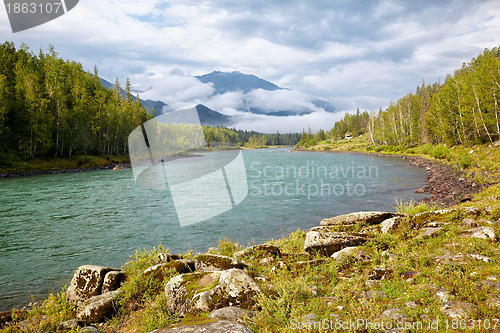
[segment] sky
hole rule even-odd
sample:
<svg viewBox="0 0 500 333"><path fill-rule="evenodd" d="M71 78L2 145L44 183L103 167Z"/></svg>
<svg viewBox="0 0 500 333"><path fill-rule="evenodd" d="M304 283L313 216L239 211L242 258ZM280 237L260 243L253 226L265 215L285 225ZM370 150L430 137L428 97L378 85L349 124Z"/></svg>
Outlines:
<svg viewBox="0 0 500 333"><path fill-rule="evenodd" d="M0 7L0 39L13 42L19 47L23 42L37 53L40 48L46 51L51 44L62 58L80 61L86 70L93 71L95 64L101 76L112 82L117 78L123 84L128 76L141 98L162 100L173 108L189 106L202 102L220 112L243 115L246 120L239 127L270 131L297 131L307 125L316 130L320 128L328 129L346 112L353 112L357 109L378 111L413 90L424 81L429 84L441 80L487 48L500 47L500 3L496 1L399 1L265 0L161 1L157 0L123 1L81 0L75 8L59 18L40 26L13 34L10 28L5 7ZM244 115L238 109L242 96L231 94L214 97L210 86L197 81L193 76L206 74L215 70L239 72L256 75L291 91L286 94L268 96L260 92L259 103L271 100L310 102L311 98L321 98L330 102L338 112L334 114L318 111L308 115L280 119L276 117Z"/></svg>

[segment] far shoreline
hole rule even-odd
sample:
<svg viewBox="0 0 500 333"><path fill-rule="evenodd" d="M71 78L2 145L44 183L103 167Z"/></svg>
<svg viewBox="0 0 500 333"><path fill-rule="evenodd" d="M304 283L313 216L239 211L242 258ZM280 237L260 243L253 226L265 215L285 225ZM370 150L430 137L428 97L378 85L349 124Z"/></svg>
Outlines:
<svg viewBox="0 0 500 333"><path fill-rule="evenodd" d="M44 175L61 174L76 173L107 170L112 170L115 168L119 168L116 170L120 170L130 168L131 164L129 163L120 163L118 164L114 163L107 165L98 167L78 168L62 169L40 170L27 171L23 172L15 173L0 173L0 179L15 178L34 176Z"/></svg>

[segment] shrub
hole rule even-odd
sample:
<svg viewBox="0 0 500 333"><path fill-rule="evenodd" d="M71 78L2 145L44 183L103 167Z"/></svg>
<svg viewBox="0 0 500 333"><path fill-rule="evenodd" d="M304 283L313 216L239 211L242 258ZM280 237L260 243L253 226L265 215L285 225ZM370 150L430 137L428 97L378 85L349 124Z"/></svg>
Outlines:
<svg viewBox="0 0 500 333"><path fill-rule="evenodd" d="M463 169L467 169L468 168L472 165L474 160L473 159L469 154L467 154L459 156L458 162L459 166Z"/></svg>
<svg viewBox="0 0 500 333"><path fill-rule="evenodd" d="M396 205L397 203L396 210L397 212L402 214L415 215L415 214L427 211L434 209L430 207L425 203L421 202L422 203L419 203L413 200L406 202L396 200Z"/></svg>
<svg viewBox="0 0 500 333"><path fill-rule="evenodd" d="M442 159L447 157L449 153L449 149L446 146L442 145L437 145L432 149L431 153L430 153L433 157Z"/></svg>
<svg viewBox="0 0 500 333"><path fill-rule="evenodd" d="M421 154L430 154L430 153L432 149L432 145L430 144L426 144L419 147L419 149Z"/></svg>

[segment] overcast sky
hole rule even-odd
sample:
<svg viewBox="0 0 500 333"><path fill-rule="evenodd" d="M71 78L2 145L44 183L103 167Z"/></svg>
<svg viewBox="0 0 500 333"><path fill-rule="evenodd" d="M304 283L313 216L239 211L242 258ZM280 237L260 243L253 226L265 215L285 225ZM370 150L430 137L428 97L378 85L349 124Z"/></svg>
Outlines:
<svg viewBox="0 0 500 333"><path fill-rule="evenodd" d="M65 15L49 23L15 34L11 32L4 6L0 11L0 35L2 40L14 41L17 47L24 42L37 53L40 47L46 51L49 44L53 44L60 57L81 62L88 71L97 65L101 76L113 82L116 76L123 83L128 76L137 90L147 90L140 97L158 99L171 103L202 100L211 93L210 88L197 82L191 77L215 71L238 71L259 76L280 86L328 100L340 111L373 110L386 107L392 99L397 99L416 88L424 79L428 84L441 79L484 50L500 45L500 3L496 1L413 1L243 0L185 1L131 0L121 1L81 0L77 6Z"/></svg>

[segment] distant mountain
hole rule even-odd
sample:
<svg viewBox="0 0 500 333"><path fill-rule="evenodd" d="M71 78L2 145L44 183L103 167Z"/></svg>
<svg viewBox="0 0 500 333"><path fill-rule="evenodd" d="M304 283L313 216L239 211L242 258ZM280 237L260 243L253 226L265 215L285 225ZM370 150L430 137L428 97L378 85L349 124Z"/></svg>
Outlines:
<svg viewBox="0 0 500 333"><path fill-rule="evenodd" d="M237 71L227 72L214 71L212 73L199 76L194 76L201 82L207 84L212 84L214 91L213 95L221 95L230 92L237 92L241 93L242 102L237 110L255 114L285 117L309 114L318 110L315 108L320 108L327 112L335 112L335 107L328 102L328 101L304 95L305 99L304 104L310 103L312 106L305 106L301 107L288 103L281 105L272 104L272 107L262 107L267 104L267 98L273 95L273 91L283 90L291 92L290 90L280 87L273 83L260 78L254 75L241 73ZM251 92L259 89L265 90L270 93Z"/></svg>
<svg viewBox="0 0 500 333"><path fill-rule="evenodd" d="M201 125L208 126L229 126L232 122L232 117L223 114L213 110L199 103L195 108L197 110Z"/></svg>
<svg viewBox="0 0 500 333"><path fill-rule="evenodd" d="M168 105L161 101L147 100L139 99L142 105L146 110L149 114L154 106L155 114L158 115L162 113L163 113L163 108ZM114 88L114 84L113 84L106 80L102 78L100 78L101 83L105 88L110 89ZM124 89L121 89L121 93L125 98L126 94L126 93ZM132 96L132 97L135 102L136 97Z"/></svg>
<svg viewBox="0 0 500 333"><path fill-rule="evenodd" d="M234 71L230 73L226 72L214 71L214 72L200 76L194 76L203 83L212 83L215 90L213 94L221 94L232 91L237 91L248 92L255 89L262 89L270 91L281 89L280 87L270 82L253 75L244 74L238 71Z"/></svg>

